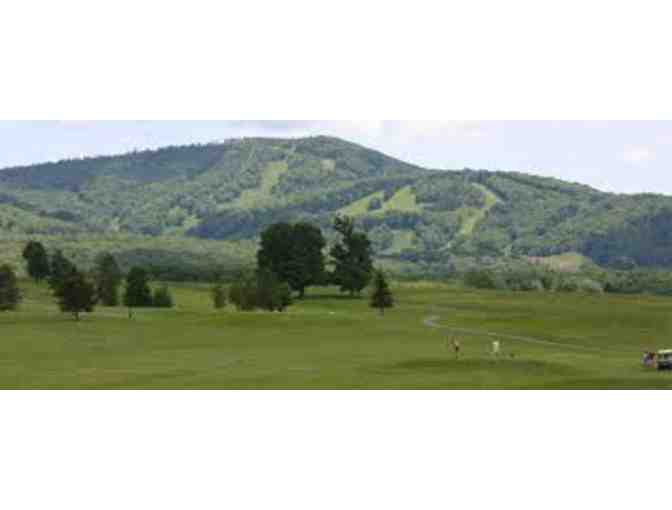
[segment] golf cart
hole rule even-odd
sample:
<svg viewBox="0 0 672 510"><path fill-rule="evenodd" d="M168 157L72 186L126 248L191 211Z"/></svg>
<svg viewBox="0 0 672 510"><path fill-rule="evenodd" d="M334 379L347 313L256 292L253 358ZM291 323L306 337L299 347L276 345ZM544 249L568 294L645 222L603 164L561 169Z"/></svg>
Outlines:
<svg viewBox="0 0 672 510"><path fill-rule="evenodd" d="M672 370L672 350L662 350L657 352L656 359L656 366L658 370Z"/></svg>

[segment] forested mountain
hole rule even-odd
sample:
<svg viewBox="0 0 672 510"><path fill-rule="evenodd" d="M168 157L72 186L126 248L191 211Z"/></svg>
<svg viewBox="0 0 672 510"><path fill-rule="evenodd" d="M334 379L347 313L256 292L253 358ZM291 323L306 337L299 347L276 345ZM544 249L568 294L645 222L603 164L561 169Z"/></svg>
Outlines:
<svg viewBox="0 0 672 510"><path fill-rule="evenodd" d="M141 250L145 245L169 258L179 245L196 258L222 251L218 246L240 247L239 260L251 254L261 229L280 220L313 222L323 227L329 240L334 216L341 214L353 216L372 238L379 258L392 264L445 268L470 260L500 260L519 257L544 257L572 252L585 255L600 265L627 268L635 266L672 267L672 197L653 195L619 195L600 192L586 186L518 173L467 170L441 171L424 169L342 140L326 137L298 139L249 139L138 152L117 156L73 160L0 170L0 247L32 237L105 242L119 238L118 251Z"/></svg>

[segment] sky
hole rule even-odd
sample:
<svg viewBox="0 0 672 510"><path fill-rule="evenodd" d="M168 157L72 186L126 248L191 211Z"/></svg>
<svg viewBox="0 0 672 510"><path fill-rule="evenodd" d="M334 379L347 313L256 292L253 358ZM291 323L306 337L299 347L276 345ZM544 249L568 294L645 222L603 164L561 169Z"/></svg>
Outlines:
<svg viewBox="0 0 672 510"><path fill-rule="evenodd" d="M464 168L517 171L553 177L586 184L602 190L629 193L650 192L672 194L672 121L475 121L419 120L230 120L226 121L0 121L0 168L76 157L123 153L133 150L191 143L203 143L248 136L293 137L315 135L330 135L342 137L412 163L435 169L460 169Z"/></svg>

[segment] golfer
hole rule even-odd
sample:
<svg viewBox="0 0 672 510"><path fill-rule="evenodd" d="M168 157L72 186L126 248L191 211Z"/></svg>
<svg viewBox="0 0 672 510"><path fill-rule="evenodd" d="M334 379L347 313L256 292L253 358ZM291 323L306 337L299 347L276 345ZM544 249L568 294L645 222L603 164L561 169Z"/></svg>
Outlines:
<svg viewBox="0 0 672 510"><path fill-rule="evenodd" d="M461 358L460 357L461 349L461 344L458 338L453 338L453 339L452 343L456 358L457 359Z"/></svg>
<svg viewBox="0 0 672 510"><path fill-rule="evenodd" d="M494 357L499 357L499 356L501 352L501 344L499 340L497 340L492 342L492 353Z"/></svg>

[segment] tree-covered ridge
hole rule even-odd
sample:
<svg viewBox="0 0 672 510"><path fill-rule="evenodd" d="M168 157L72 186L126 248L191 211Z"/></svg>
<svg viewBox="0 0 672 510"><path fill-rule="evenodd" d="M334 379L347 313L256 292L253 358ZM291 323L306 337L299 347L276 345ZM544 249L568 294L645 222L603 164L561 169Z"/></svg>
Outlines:
<svg viewBox="0 0 672 510"><path fill-rule="evenodd" d="M301 139L248 139L137 152L121 155L63 161L0 171L0 240L14 241L36 236L97 240L122 237L153 238L156 245L171 245L164 258L169 258L177 239L187 246L201 239L253 244L264 229L277 222L308 222L323 228L328 242L334 242L333 219L337 214L353 216L369 236L379 259L424 267L448 268L464 260L543 257L572 252L584 254L599 264L621 267L642 266L672 266L672 240L669 227L672 217L672 198L654 195L620 195L599 192L587 186L513 172L427 170L346 141L324 136Z"/></svg>

